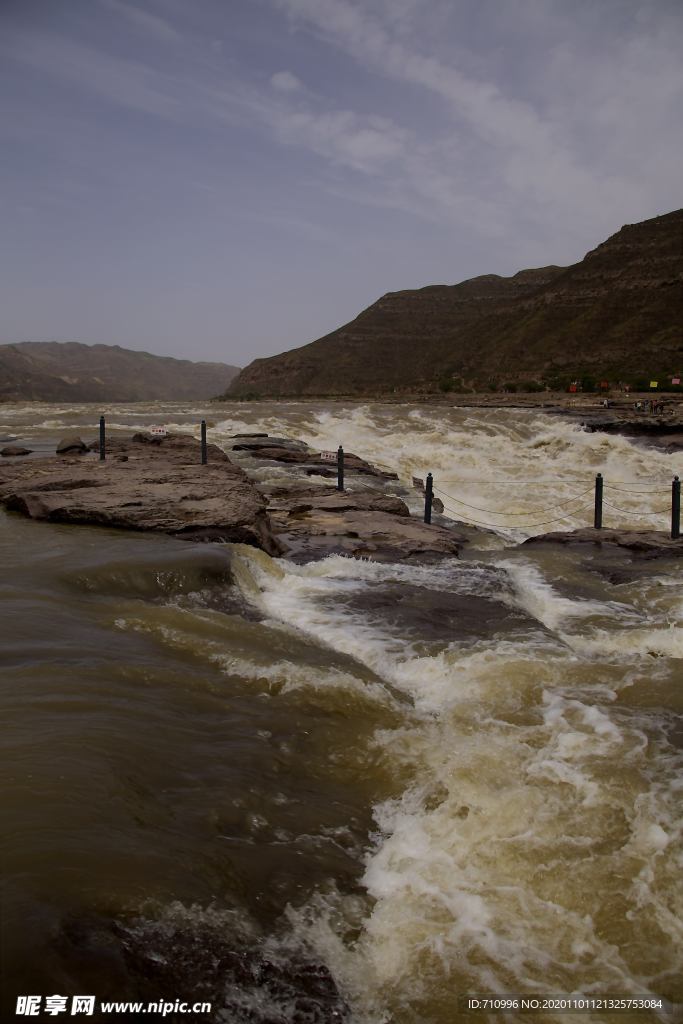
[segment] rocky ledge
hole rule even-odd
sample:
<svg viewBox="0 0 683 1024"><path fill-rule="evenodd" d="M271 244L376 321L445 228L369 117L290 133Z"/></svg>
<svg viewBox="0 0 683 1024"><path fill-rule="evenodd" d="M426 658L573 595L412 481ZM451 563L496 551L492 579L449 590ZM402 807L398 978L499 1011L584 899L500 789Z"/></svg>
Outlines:
<svg viewBox="0 0 683 1024"><path fill-rule="evenodd" d="M269 515L274 531L287 550L287 557L294 561L305 562L336 554L387 562L434 562L446 557L456 557L467 539L466 535L440 525L426 525L410 515L407 505L398 497L367 489L340 492L323 485L300 484L289 487L266 488Z"/></svg>
<svg viewBox="0 0 683 1024"><path fill-rule="evenodd" d="M201 465L198 441L184 435L169 435L157 443L140 433L129 440L109 439L105 461L72 445L63 455L18 460L0 465L0 502L7 508L35 519L66 523L90 524L171 534L184 539L241 542L257 546L275 556L283 552L270 527L265 500L241 468L233 463L217 446L209 445L209 464Z"/></svg>
<svg viewBox="0 0 683 1024"><path fill-rule="evenodd" d="M154 436L138 433L130 440L108 439L106 460L102 461L77 437L63 439L55 456L20 458L0 464L0 504L34 519L168 533L182 539L238 542L257 546L272 556L283 555L303 563L335 553L381 561L431 562L458 555L461 547L476 530L464 526L457 532L446 525L426 525L410 515L404 500L377 489L388 479L397 478L354 455L345 455L345 469L350 488L340 492L326 484L297 479L284 486L255 485L246 471L215 445L208 445L208 464L201 465L199 442L186 435ZM299 441L263 436L233 439L232 449L248 463L285 462L302 477L336 475L336 467Z"/></svg>
<svg viewBox="0 0 683 1024"><path fill-rule="evenodd" d="M648 559L659 557L668 557L683 554L683 538L673 539L665 532L606 529L582 528L572 531L563 532L557 531L532 537L524 541L524 545L555 544L585 548L589 546L596 548L617 548L626 549L636 556Z"/></svg>

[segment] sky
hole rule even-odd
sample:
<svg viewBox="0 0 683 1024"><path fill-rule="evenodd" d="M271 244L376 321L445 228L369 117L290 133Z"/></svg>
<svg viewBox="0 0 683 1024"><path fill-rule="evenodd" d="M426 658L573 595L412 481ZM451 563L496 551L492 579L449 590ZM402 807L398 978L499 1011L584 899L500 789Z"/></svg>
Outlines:
<svg viewBox="0 0 683 1024"><path fill-rule="evenodd" d="M64 340L112 344L169 356L240 364L308 343L347 322L386 292L575 261L623 226L683 207L683 2L673 0L0 0L0 342Z"/></svg>

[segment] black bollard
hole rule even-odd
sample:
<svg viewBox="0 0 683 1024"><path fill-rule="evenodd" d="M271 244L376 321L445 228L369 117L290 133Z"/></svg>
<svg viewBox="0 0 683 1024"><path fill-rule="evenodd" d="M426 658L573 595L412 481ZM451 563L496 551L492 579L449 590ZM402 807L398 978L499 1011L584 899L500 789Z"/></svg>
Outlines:
<svg viewBox="0 0 683 1024"><path fill-rule="evenodd" d="M344 491L344 454L343 447L340 445L337 452L337 487L338 491Z"/></svg>
<svg viewBox="0 0 683 1024"><path fill-rule="evenodd" d="M206 421L202 419L201 424L201 464L207 464L207 450L206 427Z"/></svg>
<svg viewBox="0 0 683 1024"><path fill-rule="evenodd" d="M603 490L603 479L602 474L598 473L595 479L595 492L594 515L594 529L602 529L602 512Z"/></svg>
<svg viewBox="0 0 683 1024"><path fill-rule="evenodd" d="M100 461L105 460L105 420L104 416L101 416L99 426L99 457Z"/></svg>
<svg viewBox="0 0 683 1024"><path fill-rule="evenodd" d="M425 498L424 521L425 524L431 524L431 518L433 498L433 477L431 472L429 472L426 477L425 492Z"/></svg>
<svg viewBox="0 0 683 1024"><path fill-rule="evenodd" d="M672 483L672 498L671 521L671 539L678 539L680 536L680 510L681 484L678 476L674 476Z"/></svg>

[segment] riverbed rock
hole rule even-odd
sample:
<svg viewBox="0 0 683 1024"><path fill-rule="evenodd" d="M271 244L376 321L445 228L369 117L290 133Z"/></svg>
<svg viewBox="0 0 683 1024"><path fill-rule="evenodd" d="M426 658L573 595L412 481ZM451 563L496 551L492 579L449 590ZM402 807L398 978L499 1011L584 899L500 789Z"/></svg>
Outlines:
<svg viewBox="0 0 683 1024"><path fill-rule="evenodd" d="M3 448L0 452L0 456L5 457L14 457L31 454L32 450L24 447L11 445Z"/></svg>
<svg viewBox="0 0 683 1024"><path fill-rule="evenodd" d="M8 508L33 518L56 522L90 524L167 533L184 539L239 542L254 545L275 556L282 550L270 527L265 500L240 467L231 462L226 454L212 444L208 449L208 465L200 465L200 445L194 438L183 435L168 435L158 444L150 445L138 440L107 439L107 460L101 461L92 456L66 454L58 458L37 459L2 465L0 472L0 501Z"/></svg>
<svg viewBox="0 0 683 1024"><path fill-rule="evenodd" d="M246 435L234 435L228 447L235 451L248 451L259 452L265 450L293 451L307 453L310 449L304 442L297 439L278 437L272 437L267 434L248 434Z"/></svg>
<svg viewBox="0 0 683 1024"><path fill-rule="evenodd" d="M229 447L232 451L244 453L256 459L271 460L283 463L298 464L307 475L337 476L336 451L333 459L325 458L322 453L297 439L270 436L266 434L234 435ZM351 452L344 452L344 473L364 475L386 480L398 480L398 474L377 467Z"/></svg>
<svg viewBox="0 0 683 1024"><path fill-rule="evenodd" d="M457 557L466 538L455 530L439 525L427 525L410 517L408 508L400 498L382 493L372 488L361 488L340 492L323 485L290 486L270 490L268 509L273 530L286 548L286 558L302 563L336 554L385 562L435 562L447 557Z"/></svg>
<svg viewBox="0 0 683 1024"><path fill-rule="evenodd" d="M268 497L268 508L272 518L279 524L313 510L340 513L355 511L371 511L406 517L410 515L408 507L402 499L394 495L388 495L371 488L357 488L340 491L329 486L310 484L294 484L290 486L264 488Z"/></svg>
<svg viewBox="0 0 683 1024"><path fill-rule="evenodd" d="M62 455L67 454L83 454L88 451L88 447L78 435L74 434L70 434L62 438L59 442L56 449L56 453Z"/></svg>
<svg viewBox="0 0 683 1024"><path fill-rule="evenodd" d="M591 546L600 549L604 547L620 548L625 549L642 558L670 557L683 554L683 537L673 540L668 533L656 531L620 530L612 529L596 529L587 527L571 531L556 531L532 537L524 541L524 545L553 544L585 548Z"/></svg>
<svg viewBox="0 0 683 1024"><path fill-rule="evenodd" d="M414 638L422 642L435 640L445 642L481 640L496 637L519 638L532 632L538 634L548 632L543 625L506 599L511 595L511 588L504 570L489 570L492 584L489 594L478 594L454 592L447 589L434 590L406 582L368 581L363 588L351 591L344 599L345 606L363 616L363 620L380 626L385 633L389 630L403 638ZM333 602L338 602L339 598L336 594Z"/></svg>

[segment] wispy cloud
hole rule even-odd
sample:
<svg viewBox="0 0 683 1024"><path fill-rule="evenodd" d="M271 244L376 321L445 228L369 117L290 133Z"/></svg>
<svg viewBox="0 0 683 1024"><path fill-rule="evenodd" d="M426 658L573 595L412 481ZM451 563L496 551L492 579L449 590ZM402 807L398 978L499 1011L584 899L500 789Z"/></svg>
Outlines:
<svg viewBox="0 0 683 1024"><path fill-rule="evenodd" d="M123 0L96 0L102 8L126 20L130 25L161 42L178 42L182 37L166 19Z"/></svg>
<svg viewBox="0 0 683 1024"><path fill-rule="evenodd" d="M77 85L81 89L89 90L115 103L138 111L168 118L177 117L182 104L178 91L178 83L170 76L155 70L145 64L125 58L112 56L101 50L62 36L13 31L0 37L0 52L5 59L27 65L37 71Z"/></svg>
<svg viewBox="0 0 683 1024"><path fill-rule="evenodd" d="M171 46L142 48L140 60L106 51L77 38L14 29L0 38L2 56L123 107L182 125L203 123L228 133L245 125L310 160L310 176L320 188L362 204L404 211L432 223L468 225L482 236L499 237L517 230L523 217L525 232L544 234L559 230L585 237L589 228L597 237L627 211L634 220L642 207L649 216L657 189L674 196L683 152L682 134L666 130L683 108L683 83L679 64L683 38L683 19L654 18L646 0L637 6L638 18L603 45L598 59L587 51L587 34L555 0L509 0L497 31L529 35L528 52L535 56L510 85L495 59L475 61L457 35L458 15L468 5L446 0L266 0L295 25L357 63L363 74L397 90L391 105L347 87L354 76L328 78L298 54L304 80L285 66L273 70L241 66L233 56L205 59L210 48L223 49L211 32L225 23L212 22L205 39L197 31L182 40L183 64L173 63ZM150 3L143 9L131 0L96 0L98 6L148 39L167 44L180 42L178 0ZM417 97L429 116L421 118L403 108L402 97ZM448 48L438 46L439 28L449 40ZM533 26L549 44L538 48ZM652 160L644 159L643 143L653 148Z"/></svg>
<svg viewBox="0 0 683 1024"><path fill-rule="evenodd" d="M272 74L270 81L271 85L278 91L288 93L301 91L303 87L301 80L291 72L287 71L282 71Z"/></svg>
<svg viewBox="0 0 683 1024"><path fill-rule="evenodd" d="M486 184L498 191L499 202L485 204L506 221L514 218L514 206L523 201L528 218L566 223L568 229L591 220L608 221L626 208L636 209L649 194L648 177L654 182L651 165L640 172L635 165L643 161L637 139L650 136L649 118L658 124L652 136L662 136L662 126L683 109L683 77L680 73L680 51L673 40L683 44L683 19L668 19L666 30L644 14L647 4L638 7L638 22L615 37L613 47L597 54L584 51L593 44L589 36L571 38L569 21L560 4L516 2L514 15L533 39L534 13L539 14L546 34L566 33L566 45L557 47L560 69L558 74L543 53L528 55L530 63L546 68L546 81L536 81L533 100L516 96L507 81L505 91L495 78L467 73L455 58L448 61L419 47L420 31L406 32L406 25L417 26L420 17L427 21L432 10L443 20L444 8L417 0L406 0L393 11L385 0L372 0L362 5L346 0L272 0L293 22L354 59L365 71L423 91L439 101L442 114L451 120L448 132L426 134L420 149L411 153L403 178L404 187L439 206L447 215L462 207L461 199L480 200L484 197L476 174L457 174L458 147L476 147L478 167L495 167ZM451 40L457 40L457 22L464 5L451 3ZM683 156L681 137L672 139L668 157L677 164ZM665 30L674 33L668 47L662 37ZM455 42L454 54L463 51ZM592 131L593 149L587 144Z"/></svg>

